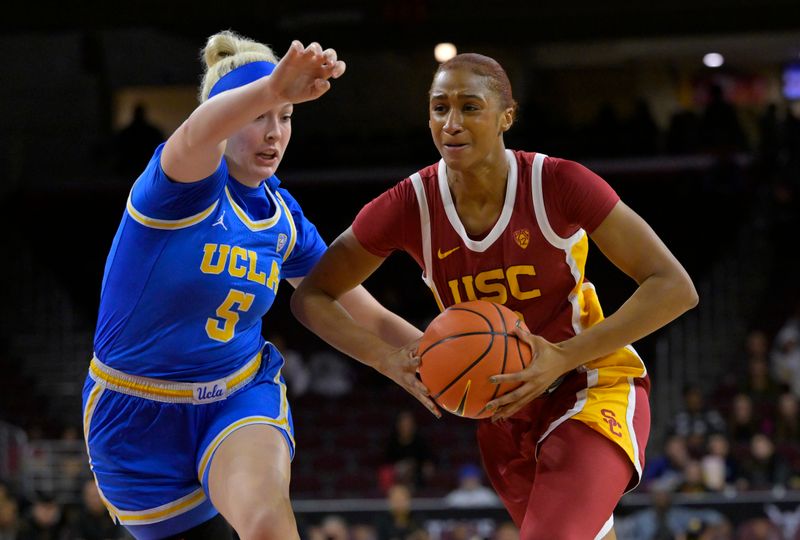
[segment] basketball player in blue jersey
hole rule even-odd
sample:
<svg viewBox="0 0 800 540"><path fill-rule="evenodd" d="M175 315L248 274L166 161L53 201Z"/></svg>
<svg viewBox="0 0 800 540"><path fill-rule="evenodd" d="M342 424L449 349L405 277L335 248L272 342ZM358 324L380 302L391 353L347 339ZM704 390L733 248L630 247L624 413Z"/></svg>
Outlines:
<svg viewBox="0 0 800 540"><path fill-rule="evenodd" d="M319 98L346 69L333 50L294 42L280 62L270 48L227 31L211 36L204 50L206 70L200 95L201 104L156 152L134 185L106 263L92 360L83 393L84 431L91 466L108 512L138 539L226 539L232 536L228 522L243 540L299 538L289 499L290 460L294 452L293 423L280 370L284 360L277 349L261 337L261 319L273 302L281 278L296 286L326 249L321 237L274 175L290 139L293 104ZM398 347L419 335L416 329L399 321L361 288L342 301L353 317Z"/></svg>

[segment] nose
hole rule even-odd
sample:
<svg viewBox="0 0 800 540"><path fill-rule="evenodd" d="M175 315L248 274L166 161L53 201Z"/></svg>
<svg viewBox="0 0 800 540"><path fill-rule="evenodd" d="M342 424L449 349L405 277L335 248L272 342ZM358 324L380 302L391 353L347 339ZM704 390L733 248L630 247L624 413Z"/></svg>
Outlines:
<svg viewBox="0 0 800 540"><path fill-rule="evenodd" d="M449 134L455 134L459 132L463 129L462 124L462 116L460 111L456 108L451 108L447 115L443 130Z"/></svg>
<svg viewBox="0 0 800 540"><path fill-rule="evenodd" d="M273 114L269 114L266 119L264 130L264 141L271 141L275 140L279 137L278 120L277 115Z"/></svg>

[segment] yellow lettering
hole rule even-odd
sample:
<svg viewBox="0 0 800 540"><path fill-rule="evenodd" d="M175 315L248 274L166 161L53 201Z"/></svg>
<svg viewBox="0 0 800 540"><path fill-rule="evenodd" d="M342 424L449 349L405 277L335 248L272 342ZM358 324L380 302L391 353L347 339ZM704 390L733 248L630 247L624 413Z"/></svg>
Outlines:
<svg viewBox="0 0 800 540"><path fill-rule="evenodd" d="M258 272L256 267L257 263L257 253L248 249L249 267L247 278L248 280L264 285L266 280L266 276L264 272Z"/></svg>
<svg viewBox="0 0 800 540"><path fill-rule="evenodd" d="M267 287L271 288L276 295L277 293L280 277L280 270L276 261L272 259L272 264L271 268L270 275L266 283Z"/></svg>
<svg viewBox="0 0 800 540"><path fill-rule="evenodd" d="M466 295L468 300L471 301L477 300L473 283L473 277L468 275L462 277L462 282L464 283Z"/></svg>
<svg viewBox="0 0 800 540"><path fill-rule="evenodd" d="M536 288L525 291L522 290L519 281L519 275L536 276L535 268L531 265L518 265L509 267L506 272L506 275L510 290L513 297L519 300L527 300L541 296L541 292L540 289Z"/></svg>
<svg viewBox="0 0 800 540"><path fill-rule="evenodd" d="M228 256L230 250L230 246L224 244L219 246L216 244L208 243L204 245L204 254L200 269L203 273L210 274L220 274L224 269ZM216 263L212 262L214 254L219 250L219 256Z"/></svg>
<svg viewBox="0 0 800 540"><path fill-rule="evenodd" d="M501 282L489 283L492 281L503 280L503 270L499 268L482 272L477 275L475 279L475 285L479 292L486 294L493 293L493 295L480 297L482 300L486 300L501 304L505 304L508 298L506 288Z"/></svg>
<svg viewBox="0 0 800 540"><path fill-rule="evenodd" d="M248 256L247 250L238 246L234 246L231 251L231 254L228 269L229 274L234 277L244 277L246 273L246 268L243 266L239 266L238 259L246 260Z"/></svg>
<svg viewBox="0 0 800 540"><path fill-rule="evenodd" d="M223 342L229 341L234 335L234 329L240 318L239 312L245 312L249 310L254 300L255 295L247 293L234 289L230 289L227 296L216 310L215 314L221 321L214 318L208 318L205 327L208 336L212 339ZM234 309L234 305L239 306Z"/></svg>
<svg viewBox="0 0 800 540"><path fill-rule="evenodd" d="M459 289L459 280L451 280L448 282L452 295L453 295L454 303L461 303L462 301Z"/></svg>

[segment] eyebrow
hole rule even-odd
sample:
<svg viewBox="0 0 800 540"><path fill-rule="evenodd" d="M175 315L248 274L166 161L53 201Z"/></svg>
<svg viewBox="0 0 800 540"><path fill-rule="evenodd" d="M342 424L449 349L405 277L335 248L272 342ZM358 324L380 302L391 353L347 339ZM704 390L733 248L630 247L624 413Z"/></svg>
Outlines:
<svg viewBox="0 0 800 540"><path fill-rule="evenodd" d="M456 98L469 99L474 99L484 101L486 100L483 96L474 94L462 94L456 93ZM431 94L431 99L445 99L448 94L440 92Z"/></svg>

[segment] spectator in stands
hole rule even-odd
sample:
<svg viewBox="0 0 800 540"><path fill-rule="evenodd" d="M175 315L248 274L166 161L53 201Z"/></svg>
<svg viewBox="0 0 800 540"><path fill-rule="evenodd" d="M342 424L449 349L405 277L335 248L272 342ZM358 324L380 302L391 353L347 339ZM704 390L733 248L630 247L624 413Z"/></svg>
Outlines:
<svg viewBox="0 0 800 540"><path fill-rule="evenodd" d="M796 395L800 396L800 326L793 317L784 324L775 336L771 358L772 369L778 381L789 386Z"/></svg>
<svg viewBox="0 0 800 540"><path fill-rule="evenodd" d="M314 351L310 356L308 365L311 377L311 391L324 397L333 398L344 396L351 391L353 383L353 372L348 360L336 352L326 349Z"/></svg>
<svg viewBox="0 0 800 540"><path fill-rule="evenodd" d="M69 526L70 531L69 538L76 540L108 540L125 538L125 532L123 527L117 525L109 518L107 508L103 505L94 479L84 481L82 492L82 505L77 515Z"/></svg>
<svg viewBox="0 0 800 540"><path fill-rule="evenodd" d="M737 477L738 464L731 454L730 443L726 434L720 433L709 435L707 447L707 453L702 459L704 474L706 477L706 471L713 470L717 473L721 468L723 485L721 486L717 483L712 481L710 487L716 490L723 490L727 487L733 486Z"/></svg>
<svg viewBox="0 0 800 540"><path fill-rule="evenodd" d="M735 536L736 540L786 540L779 526L774 523L767 517L757 517L746 520L737 527Z"/></svg>
<svg viewBox="0 0 800 540"><path fill-rule="evenodd" d="M695 153L699 150L700 142L700 118L692 111L685 108L674 113L671 118L667 134L667 151L671 154L691 154Z"/></svg>
<svg viewBox="0 0 800 540"><path fill-rule="evenodd" d="M38 492L27 514L22 521L18 535L16 540L60 540L64 534L64 528L62 507L51 493Z"/></svg>
<svg viewBox="0 0 800 540"><path fill-rule="evenodd" d="M684 406L682 411L678 412L672 420L671 432L685 438L689 453L698 458L704 453L707 437L711 434L725 431L725 423L719 412L714 409L705 407L703 392L699 386L690 383L684 388L683 393Z"/></svg>
<svg viewBox="0 0 800 540"><path fill-rule="evenodd" d="M309 536L309 540L349 540L349 534L347 522L341 516L335 515L327 515L322 521L318 527L313 528Z"/></svg>
<svg viewBox="0 0 800 540"><path fill-rule="evenodd" d="M0 493L0 540L17 540L20 527L19 505L16 499L10 496L6 496Z"/></svg>
<svg viewBox="0 0 800 540"><path fill-rule="evenodd" d="M704 493L709 491L704 479L702 466L700 461L696 459L690 459L684 466L682 473L682 480L678 485L675 491L681 493Z"/></svg>
<svg viewBox="0 0 800 540"><path fill-rule="evenodd" d="M672 434L665 443L663 454L649 459L646 463L643 478L643 485L648 486L652 483L657 483L662 486L667 486L671 488L677 487L682 481L684 467L691 457L688 450L684 436Z"/></svg>
<svg viewBox="0 0 800 540"><path fill-rule="evenodd" d="M750 454L743 462L740 468L737 485L740 489L751 490L770 490L779 486L786 487L790 476L790 471L783 457L776 453L774 444L766 435L759 433L752 437L750 448Z"/></svg>
<svg viewBox="0 0 800 540"><path fill-rule="evenodd" d="M725 97L724 90L719 84L712 84L709 89L709 98L703 113L700 133L703 149L714 152L729 152L742 150L746 148L745 136L735 108Z"/></svg>
<svg viewBox="0 0 800 540"><path fill-rule="evenodd" d="M764 352L753 353L748 356L747 377L739 387L739 392L746 394L751 398L756 417L767 420L773 417L775 410L775 406L784 387L770 373L768 357L765 348Z"/></svg>
<svg viewBox="0 0 800 540"><path fill-rule="evenodd" d="M497 526L490 540L520 540L519 531L512 521L505 521Z"/></svg>
<svg viewBox="0 0 800 540"><path fill-rule="evenodd" d="M389 490L387 495L388 513L379 517L377 524L378 536L381 540L406 540L408 536L422 529L420 525L416 520L411 509L411 492L407 486L403 484L395 484Z"/></svg>
<svg viewBox="0 0 800 540"><path fill-rule="evenodd" d="M416 420L412 412L408 410L398 412L395 422L394 429L388 441L385 452L385 461L394 468L394 482L407 484L411 489L424 485L434 472L435 466L435 458L427 441L419 431Z"/></svg>
<svg viewBox="0 0 800 540"><path fill-rule="evenodd" d="M703 524L706 528L721 531L729 530L730 526L725 517L716 510L688 508L673 505L673 495L670 489L660 486L651 491L652 506L617 520L616 531L618 540L642 540L646 539L665 540L684 538L690 528L697 527L698 523Z"/></svg>
<svg viewBox="0 0 800 540"><path fill-rule="evenodd" d="M377 535L377 531L373 525L362 523L355 523L350 528L350 540L380 540Z"/></svg>
<svg viewBox="0 0 800 540"><path fill-rule="evenodd" d="M116 169L119 174L127 175L140 173L145 167L152 156L154 149L165 140L162 131L148 120L146 107L142 102L135 105L130 123L123 128L116 134L114 143L116 158Z"/></svg>
<svg viewBox="0 0 800 540"><path fill-rule="evenodd" d="M289 347L282 335L276 334L272 334L268 339L282 354L284 358L284 363L281 372L287 383L287 388L291 396L296 398L303 395L308 391L311 380L311 373L305 362L301 353Z"/></svg>
<svg viewBox="0 0 800 540"><path fill-rule="evenodd" d="M482 484L482 472L479 466L472 464L465 464L459 468L459 483L457 488L449 493L445 498L445 501L449 506L462 508L471 507L490 507L500 504L499 499L493 490L487 487Z"/></svg>
<svg viewBox="0 0 800 540"><path fill-rule="evenodd" d="M760 427L759 422L754 413L752 401L749 395L742 393L738 393L733 398L733 403L730 417L728 423L728 430L729 439L734 445L749 444L753 436L760 431Z"/></svg>
<svg viewBox="0 0 800 540"><path fill-rule="evenodd" d="M777 407L774 423L773 438L776 444L784 444L800 446L800 403L797 396L790 392L786 392L779 397Z"/></svg>
<svg viewBox="0 0 800 540"><path fill-rule="evenodd" d="M637 98L634 108L633 113L626 126L626 135L627 139L626 144L631 155L641 155L648 156L657 155L659 148L659 129L653 116L648 102L642 98Z"/></svg>

